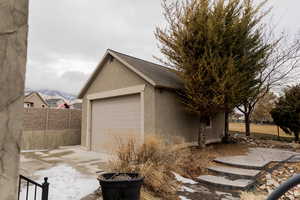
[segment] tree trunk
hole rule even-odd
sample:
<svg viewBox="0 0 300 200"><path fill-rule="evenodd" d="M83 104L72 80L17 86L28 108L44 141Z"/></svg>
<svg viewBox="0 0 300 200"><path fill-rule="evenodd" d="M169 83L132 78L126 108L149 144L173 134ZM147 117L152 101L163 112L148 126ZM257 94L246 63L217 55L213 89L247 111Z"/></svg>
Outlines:
<svg viewBox="0 0 300 200"><path fill-rule="evenodd" d="M224 122L225 120L224 133L224 142L228 142L229 138L229 120L228 122L229 117L229 113L227 112L225 112L225 118Z"/></svg>
<svg viewBox="0 0 300 200"><path fill-rule="evenodd" d="M294 141L295 139L295 142L297 142L299 141L299 133L294 133L295 137Z"/></svg>
<svg viewBox="0 0 300 200"><path fill-rule="evenodd" d="M250 135L250 118L249 114L244 114L245 120L245 133L248 138Z"/></svg>
<svg viewBox="0 0 300 200"><path fill-rule="evenodd" d="M204 123L200 120L200 123L198 135L198 145L200 148L204 148L205 146L205 127Z"/></svg>

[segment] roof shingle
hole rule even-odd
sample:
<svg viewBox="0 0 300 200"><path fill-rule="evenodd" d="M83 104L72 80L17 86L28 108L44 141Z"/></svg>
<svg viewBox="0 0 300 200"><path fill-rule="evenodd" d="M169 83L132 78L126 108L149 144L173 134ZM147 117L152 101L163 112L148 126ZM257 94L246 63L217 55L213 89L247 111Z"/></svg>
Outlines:
<svg viewBox="0 0 300 200"><path fill-rule="evenodd" d="M173 88L174 89L182 88L183 86L182 82L176 73L177 72L173 69L144 60L134 57L109 49L110 50L107 50L112 52L122 59L137 70L154 81L156 86L159 87Z"/></svg>
<svg viewBox="0 0 300 200"><path fill-rule="evenodd" d="M125 54L109 49L108 49L103 59L83 88L77 98L82 98L89 87L92 83L94 79L100 71L105 62L104 61L108 59L108 55L109 55L124 63L136 73L147 81L155 87L161 88L178 89L183 88L183 84L176 72L176 70L160 65L144 60L131 56Z"/></svg>

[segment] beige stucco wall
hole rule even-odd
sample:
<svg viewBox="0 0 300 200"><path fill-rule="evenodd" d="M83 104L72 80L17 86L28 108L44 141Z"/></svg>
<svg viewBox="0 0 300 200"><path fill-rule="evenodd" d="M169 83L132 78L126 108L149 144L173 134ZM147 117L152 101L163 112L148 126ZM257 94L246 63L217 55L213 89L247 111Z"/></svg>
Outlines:
<svg viewBox="0 0 300 200"><path fill-rule="evenodd" d="M168 90L162 89L155 89L155 101L156 129L156 133L167 139L167 141L172 142L181 138L186 142L197 142L198 138L199 124L200 126L199 119L196 115L190 113L185 110L184 106L180 101L176 92ZM212 142L216 142L217 137L219 138L223 134L224 126L224 118L222 114L218 114L215 118L212 119L212 124L211 128L206 128L206 138L208 143Z"/></svg>
<svg viewBox="0 0 300 200"><path fill-rule="evenodd" d="M76 145L80 145L81 131L81 111L73 109L61 109L39 108L24 108L24 117L21 148L23 150L44 149L48 149L55 148L59 146Z"/></svg>
<svg viewBox="0 0 300 200"><path fill-rule="evenodd" d="M222 138L224 135L224 131L225 123L224 119L225 119L224 113L218 113L216 116L211 119L211 126L210 128L206 128L206 141L207 143L211 143L220 142Z"/></svg>
<svg viewBox="0 0 300 200"><path fill-rule="evenodd" d="M20 136L22 131L24 90L24 86L26 62L27 53L28 11L28 0L22 0L16 1L14 0L2 0L0 7L0 73L0 140L0 200L13 200L17 199L17 190L19 171Z"/></svg>
<svg viewBox="0 0 300 200"><path fill-rule="evenodd" d="M198 122L196 116L186 111L183 106L175 92L163 89L155 89L155 105L156 123L155 121L156 127L156 133L162 136L168 140L166 141L172 142L175 137L182 138L186 142L190 142L197 141Z"/></svg>
<svg viewBox="0 0 300 200"><path fill-rule="evenodd" d="M27 102L31 102L35 105L32 106L35 108L42 108L42 105L44 105L44 107L48 107L40 98L36 93L33 94L27 97L25 97L24 102L25 103Z"/></svg>
<svg viewBox="0 0 300 200"><path fill-rule="evenodd" d="M155 124L154 117L154 88L141 78L121 63L114 58L112 62L108 61L104 66L91 85L83 98L82 111L82 124L81 145L85 147L87 143L86 139L87 129L87 95L107 91L129 87L138 85L145 84L144 97L145 104L144 111L144 117L145 121L144 128L145 126L144 132L154 132L154 122Z"/></svg>
<svg viewBox="0 0 300 200"><path fill-rule="evenodd" d="M22 144L21 149L24 150L28 150L47 149L51 149L56 148L60 146L76 145L80 145L80 129L64 129L62 130L29 130L23 131L22 136Z"/></svg>

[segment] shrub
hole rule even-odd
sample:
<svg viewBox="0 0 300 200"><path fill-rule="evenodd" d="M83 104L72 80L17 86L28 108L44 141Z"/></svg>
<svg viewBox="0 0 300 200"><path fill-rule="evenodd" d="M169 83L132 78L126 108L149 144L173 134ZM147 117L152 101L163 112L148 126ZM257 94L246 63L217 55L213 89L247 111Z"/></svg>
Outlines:
<svg viewBox="0 0 300 200"><path fill-rule="evenodd" d="M117 151L117 159L110 162L110 166L112 171L119 172L135 172L140 174L145 177L144 182L142 193L142 199L152 199L156 196L168 200L168 199L172 200L177 199L176 194L179 185L171 171L176 170L176 158L174 153L174 149L164 143L162 139L156 136L146 137L144 144L138 145L134 139L130 139L128 142L120 141L119 143L119 147Z"/></svg>
<svg viewBox="0 0 300 200"><path fill-rule="evenodd" d="M296 143L299 139L300 127L300 84L295 86L287 88L284 92L283 96L279 98L278 102L276 102L275 107L271 112L271 115L273 119L275 124L279 126L285 133L290 134L294 134Z"/></svg>

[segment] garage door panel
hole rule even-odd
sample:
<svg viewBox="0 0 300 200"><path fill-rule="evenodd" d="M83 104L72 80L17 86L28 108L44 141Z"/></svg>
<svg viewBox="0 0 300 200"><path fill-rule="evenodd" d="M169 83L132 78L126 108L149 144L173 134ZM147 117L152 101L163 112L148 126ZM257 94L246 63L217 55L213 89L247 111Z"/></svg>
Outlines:
<svg viewBox="0 0 300 200"><path fill-rule="evenodd" d="M139 140L140 138L141 122L141 116L140 95L131 95L129 96L125 96L99 100L92 101L92 139L91 137L92 150L97 151L110 151L117 148L119 140L126 140L133 137Z"/></svg>

